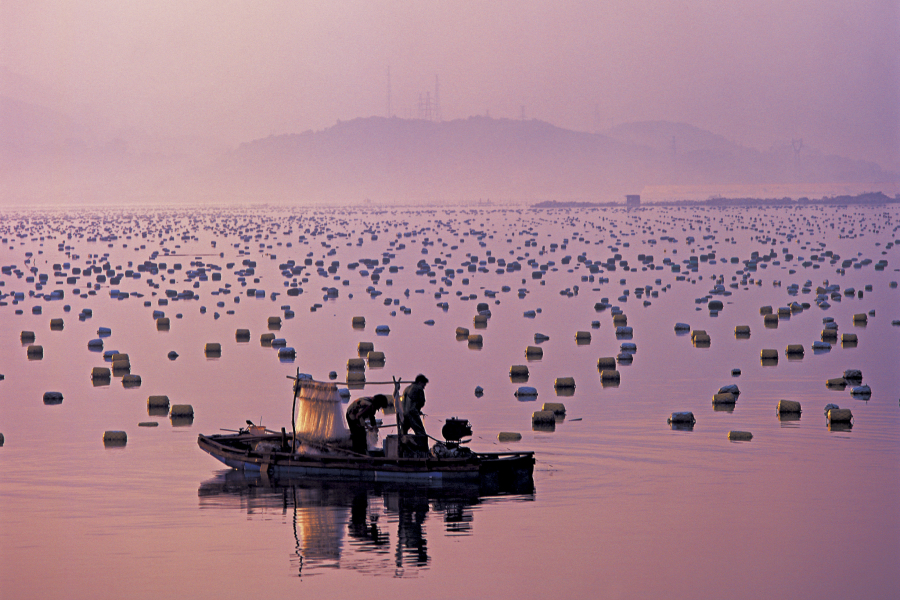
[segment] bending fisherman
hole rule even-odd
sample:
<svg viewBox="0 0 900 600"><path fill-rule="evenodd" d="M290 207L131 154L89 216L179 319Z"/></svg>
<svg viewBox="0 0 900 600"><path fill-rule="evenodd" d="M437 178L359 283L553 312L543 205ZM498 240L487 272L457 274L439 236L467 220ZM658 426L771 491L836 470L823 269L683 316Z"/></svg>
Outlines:
<svg viewBox="0 0 900 600"><path fill-rule="evenodd" d="M388 398L382 394L378 394L373 397L362 397L357 399L350 404L346 412L346 417L352 444L352 450L359 454L367 454L368 449L367 436L368 429L377 429L375 417L377 410L382 410L388 406Z"/></svg>

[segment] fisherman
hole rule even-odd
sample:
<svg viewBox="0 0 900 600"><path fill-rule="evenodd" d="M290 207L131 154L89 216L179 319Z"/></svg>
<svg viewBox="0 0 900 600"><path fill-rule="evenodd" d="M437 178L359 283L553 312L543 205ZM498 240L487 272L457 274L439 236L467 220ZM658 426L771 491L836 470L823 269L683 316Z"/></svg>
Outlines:
<svg viewBox="0 0 900 600"><path fill-rule="evenodd" d="M377 410L384 410L388 405L388 398L382 394L378 394L373 397L362 397L357 399L350 404L346 412L346 417L351 438L353 452L360 454L366 454L368 450L367 435L367 429L377 429L375 417Z"/></svg>
<svg viewBox="0 0 900 600"><path fill-rule="evenodd" d="M398 432L401 436L406 434L411 428L414 434L423 436L427 435L422 420L422 409L425 403L424 389L429 380L422 374L418 374L415 378L413 383L406 387L403 393L399 398L395 396L395 407L397 416Z"/></svg>

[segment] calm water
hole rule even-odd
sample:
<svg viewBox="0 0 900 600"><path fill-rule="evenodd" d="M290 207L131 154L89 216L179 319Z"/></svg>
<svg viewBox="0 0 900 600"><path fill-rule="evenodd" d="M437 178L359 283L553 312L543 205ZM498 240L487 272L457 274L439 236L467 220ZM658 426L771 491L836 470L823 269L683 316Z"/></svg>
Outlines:
<svg viewBox="0 0 900 600"><path fill-rule="evenodd" d="M0 451L0 598L240 597L257 593L379 598L413 593L426 597L689 598L895 598L900 590L900 405L900 306L897 207L797 209L644 209L637 211L222 209L149 209L64 212L5 211L0 218L0 293L0 429L6 440ZM534 449L538 459L532 492L490 498L471 488L436 489L297 481L263 482L225 469L197 448L195 436L258 421L274 429L290 423L291 386L286 377L299 370L325 380L332 369L342 376L360 341L371 341L388 356L385 367L366 372L371 381L428 374L426 427L435 435L450 415L472 421L474 450ZM87 346L102 326L112 329L102 348L128 353L141 386L92 386L91 368L109 365ZM621 384L602 387L596 360L618 354L623 341L637 344L632 364L620 364ZM147 398L155 393L196 409L192 424L148 415ZM833 317L842 333L856 333L859 344L814 354L825 317ZM867 401L824 385L850 368L860 368L873 393ZM271 315L285 318L276 334L297 350L296 360L284 362L259 340ZM568 416L551 431L531 431L531 415L544 402L565 402ZM783 307L794 301L813 305L770 328L763 327L760 306ZM822 412L828 402L853 410L853 428L830 429ZM603 297L626 314L634 335L617 340L610 309L594 310ZM714 410L710 400L720 387L734 382L742 391L733 410ZM709 332L711 345L699 349L672 328L677 321ZM671 412L688 410L698 419L692 431L673 430L665 422ZM802 418L780 421L774 409L781 398L802 402ZM827 310L815 306L816 287L826 281L842 288ZM30 361L19 333L33 330L44 357ZM107 262L120 281L97 283L97 273L74 273ZM126 430L127 446L107 449L101 439L105 430ZM575 394L557 397L552 384L557 377L575 377ZM488 302L492 314L485 329L472 325L478 302ZM525 360L537 332L547 335L541 360ZM484 335L480 348L456 339L457 326ZM527 384L510 382L509 367L522 363L531 369ZM173 270L125 278L147 260ZM538 399L524 402L513 395L521 384L538 388ZM796 342L807 349L802 360L788 360L783 350ZM499 445L499 431L521 431L522 442ZM777 366L759 364L763 348L779 350ZM730 430L752 431L752 442L728 442ZM157 331L154 309L171 318L169 331ZM205 356L206 342L222 343L221 357ZM750 325L750 339L735 339L735 325ZM46 390L64 394L60 404L43 402ZM235 341L236 328L251 329L251 342ZM725 304L716 317L706 307L710 297ZM576 344L575 331L591 331L590 344ZM853 314L871 312L866 326L853 324ZM351 328L352 316L366 316L366 329ZM497 266L500 259L522 265L516 272ZM719 280L730 295L708 295ZM63 329L51 330L53 318L64 318Z"/></svg>

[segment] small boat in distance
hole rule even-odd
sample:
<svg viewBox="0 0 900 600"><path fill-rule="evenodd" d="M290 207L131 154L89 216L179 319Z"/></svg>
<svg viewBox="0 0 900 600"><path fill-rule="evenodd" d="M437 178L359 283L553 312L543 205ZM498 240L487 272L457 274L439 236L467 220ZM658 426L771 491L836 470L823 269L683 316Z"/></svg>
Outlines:
<svg viewBox="0 0 900 600"><path fill-rule="evenodd" d="M231 468L267 477L290 478L332 478L341 480L426 482L430 485L454 482L478 483L483 490L499 492L527 489L533 485L534 453L529 451L515 452L476 452L465 447L463 437L472 434L466 419L449 419L443 429L444 442L436 441L429 449L427 436L387 435L382 449L369 450L365 455L349 450L348 437L341 412L340 396L335 383L304 379L299 376L295 380L293 432L271 430L248 422L248 427L229 434L198 435L198 444L201 449Z"/></svg>

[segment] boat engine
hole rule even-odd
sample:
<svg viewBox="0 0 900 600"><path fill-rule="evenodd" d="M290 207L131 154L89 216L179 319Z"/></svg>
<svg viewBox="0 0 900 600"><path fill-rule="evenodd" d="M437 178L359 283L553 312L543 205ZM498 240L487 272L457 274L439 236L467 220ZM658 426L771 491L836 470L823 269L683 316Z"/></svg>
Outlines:
<svg viewBox="0 0 900 600"><path fill-rule="evenodd" d="M471 426L467 419L461 419L454 417L446 420L442 428L441 433L445 440L447 448L458 448L464 437L473 435Z"/></svg>

